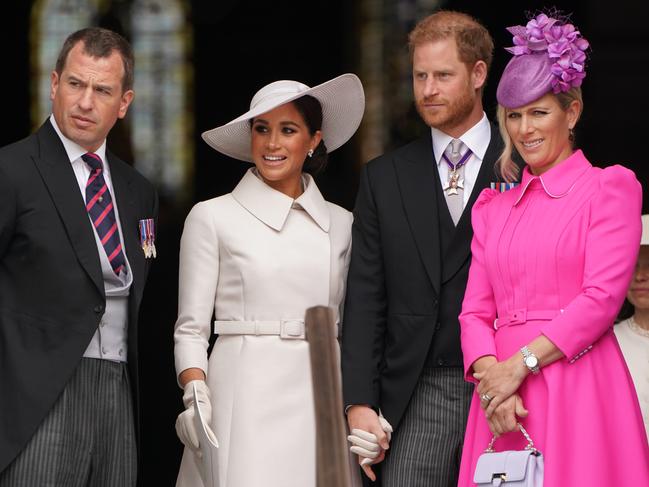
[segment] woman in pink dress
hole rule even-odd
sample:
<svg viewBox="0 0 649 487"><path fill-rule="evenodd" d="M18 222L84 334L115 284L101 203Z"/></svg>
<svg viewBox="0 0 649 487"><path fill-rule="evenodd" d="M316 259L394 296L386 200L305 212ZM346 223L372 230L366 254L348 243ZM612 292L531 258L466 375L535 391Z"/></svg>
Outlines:
<svg viewBox="0 0 649 487"><path fill-rule="evenodd" d="M517 430L517 421L524 425L545 459L545 486L649 486L649 449L634 388L613 332L613 324L631 278L640 242L641 187L632 172L618 165L602 169L593 167L582 152L573 148L573 130L582 111L581 82L585 76L584 65L587 42L570 23L541 14L527 24L507 29L514 35L513 57L503 73L497 89L499 126L506 145L500 164L502 174L511 179L516 170L510 156L514 147L526 163L519 186L503 193L485 189L474 206L472 216L474 231L471 269L460 320L466 379L477 383L469 417L458 485L472 486L477 459L494 435L496 451L524 449L526 441Z"/></svg>

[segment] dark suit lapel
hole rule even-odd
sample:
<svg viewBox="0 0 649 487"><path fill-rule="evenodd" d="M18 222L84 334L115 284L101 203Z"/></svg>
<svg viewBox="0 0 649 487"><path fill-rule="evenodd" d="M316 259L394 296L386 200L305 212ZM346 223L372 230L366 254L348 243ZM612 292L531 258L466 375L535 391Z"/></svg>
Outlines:
<svg viewBox="0 0 649 487"><path fill-rule="evenodd" d="M437 189L433 172L436 168L430 134L413 143L409 152L405 154L405 160L397 160L395 171L406 215L419 252L420 257L435 291L439 294L440 288L440 245L438 233L439 224L437 206Z"/></svg>
<svg viewBox="0 0 649 487"><path fill-rule="evenodd" d="M501 180L494 167L494 165L502 150L502 143L497 128L491 123L491 139L487 150L478 174L470 197L459 221L452 241L445 256L443 274L441 278L442 284L453 277L469 256L471 242L473 234L471 219L471 210L477 198L484 188L488 188L491 182Z"/></svg>
<svg viewBox="0 0 649 487"><path fill-rule="evenodd" d="M133 284L138 300L142 293L144 284L145 262L144 254L139 241L139 209L137 205L137 197L133 182L132 176L126 164L111 153L107 152L107 157L110 167L110 173L122 231L126 254L133 274Z"/></svg>
<svg viewBox="0 0 649 487"><path fill-rule="evenodd" d="M64 146L48 120L36 134L39 146L38 154L33 157L34 162L49 192L64 225L71 244L80 263L103 296L104 286L97 246L93 231L78 184Z"/></svg>

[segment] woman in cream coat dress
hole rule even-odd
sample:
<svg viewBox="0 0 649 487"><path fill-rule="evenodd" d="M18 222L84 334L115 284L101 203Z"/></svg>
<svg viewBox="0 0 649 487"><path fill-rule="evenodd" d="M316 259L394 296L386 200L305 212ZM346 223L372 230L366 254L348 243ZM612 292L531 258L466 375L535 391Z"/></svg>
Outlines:
<svg viewBox="0 0 649 487"><path fill-rule="evenodd" d="M254 163L231 193L196 205L187 217L181 242L180 265L179 314L175 329L176 368L180 384L185 387L184 405L187 409L177 418L177 433L186 446L177 483L181 487L204 486L197 468L196 433L193 429L193 397L187 384L197 384L201 411L211 410L211 426L219 443L219 487L316 487L315 423L308 343L304 339L304 319L306 308L325 304L337 310L343 301L351 240L351 213L324 200L311 175L302 172L304 161L314 162L349 140L359 125L364 108L363 86L355 75L347 74L312 88L294 81L279 81L262 88L252 100L250 111L229 123L202 134L207 143L226 155ZM218 336L208 361L207 350L213 312L215 317L214 331Z"/></svg>

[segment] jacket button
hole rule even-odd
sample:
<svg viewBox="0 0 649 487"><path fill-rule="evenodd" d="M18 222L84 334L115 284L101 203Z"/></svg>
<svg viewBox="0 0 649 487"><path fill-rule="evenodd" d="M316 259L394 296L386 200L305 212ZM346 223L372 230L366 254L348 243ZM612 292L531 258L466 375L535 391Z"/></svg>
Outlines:
<svg viewBox="0 0 649 487"><path fill-rule="evenodd" d="M443 366L445 363L445 362L442 358L438 359L437 363L439 366Z"/></svg>
<svg viewBox="0 0 649 487"><path fill-rule="evenodd" d="M101 313L103 311L103 307L102 305L98 305L94 307L94 312L97 313Z"/></svg>

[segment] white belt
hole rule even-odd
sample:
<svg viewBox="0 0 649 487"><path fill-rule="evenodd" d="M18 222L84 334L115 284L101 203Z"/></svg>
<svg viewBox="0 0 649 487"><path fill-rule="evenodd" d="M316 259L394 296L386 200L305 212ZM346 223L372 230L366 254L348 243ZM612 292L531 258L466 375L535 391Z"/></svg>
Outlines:
<svg viewBox="0 0 649 487"><path fill-rule="evenodd" d="M260 321L214 321L214 333L221 335L276 335L283 339L305 339L305 325L303 319L284 319L280 320Z"/></svg>

